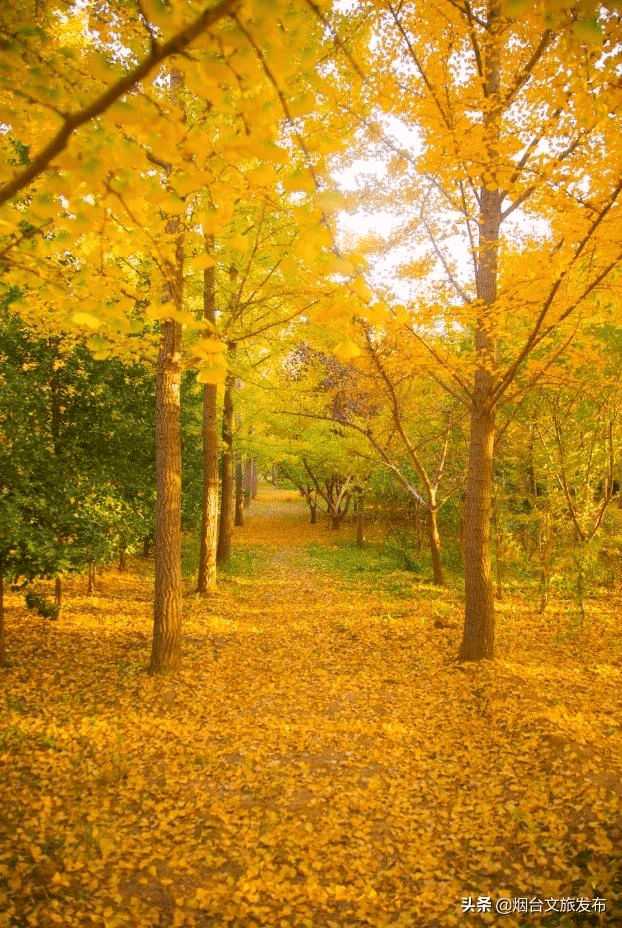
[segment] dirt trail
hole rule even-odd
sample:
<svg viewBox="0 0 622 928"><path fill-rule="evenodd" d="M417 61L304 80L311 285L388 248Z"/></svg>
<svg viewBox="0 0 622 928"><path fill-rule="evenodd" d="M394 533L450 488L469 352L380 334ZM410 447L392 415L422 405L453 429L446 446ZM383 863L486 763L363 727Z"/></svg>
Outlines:
<svg viewBox="0 0 622 928"><path fill-rule="evenodd" d="M370 592L367 584L344 585L334 572L323 568L309 556L309 545L330 545L336 542L346 542L352 535L352 526L346 524L338 534L330 530L327 520L320 518L317 524L311 526L307 506L296 492L274 488L268 485L262 488L259 496L245 512L245 525L235 529L233 541L234 550L248 554L251 565L246 577L243 570L224 581L220 593L222 602L232 595L231 610L241 612L241 621L248 617L250 609L257 620L264 616L267 625L273 632L277 625L288 639L292 624L299 625L298 619L307 618L313 609L335 610L335 620L340 609L351 612L354 603L369 599Z"/></svg>
<svg viewBox="0 0 622 928"><path fill-rule="evenodd" d="M319 521L311 526L308 508L297 492L265 486L261 488L260 495L245 512L245 526L234 530L234 545L243 548L249 546L262 546L265 550L265 578L277 578L284 581L295 590L299 587L308 565L306 550L311 543L328 544L337 539L346 538L351 535L351 527L346 524L339 534L330 531L327 520L319 513Z"/></svg>

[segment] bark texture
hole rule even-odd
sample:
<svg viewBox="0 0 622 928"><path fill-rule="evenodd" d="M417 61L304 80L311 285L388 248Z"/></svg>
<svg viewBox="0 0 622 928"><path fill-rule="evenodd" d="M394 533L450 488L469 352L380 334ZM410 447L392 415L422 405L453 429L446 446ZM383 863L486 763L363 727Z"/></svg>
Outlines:
<svg viewBox="0 0 622 928"><path fill-rule="evenodd" d="M233 429L233 393L235 386L235 378L230 371L226 377L223 405L222 438L223 445L221 460L221 503L219 525L217 555L217 564L222 565L227 564L231 556L231 547L234 518Z"/></svg>
<svg viewBox="0 0 622 928"><path fill-rule="evenodd" d="M459 655L460 660L477 660L494 657L495 625L494 594L491 570L490 547L490 521L494 435L495 428L494 417L489 411L472 418L469 463L466 492L463 548L465 565L465 620L463 638Z"/></svg>
<svg viewBox="0 0 622 928"><path fill-rule="evenodd" d="M242 463L238 456L235 469L235 526L244 526L244 479Z"/></svg>
<svg viewBox="0 0 622 928"><path fill-rule="evenodd" d="M244 508L250 507L252 496L252 479L253 463L251 457L246 455L244 466ZM251 434L251 430L249 428L249 434Z"/></svg>
<svg viewBox="0 0 622 928"><path fill-rule="evenodd" d="M428 535L433 571L434 584L441 586L445 586L445 580L441 555L441 543L437 517L437 511L436 507L430 507L426 512Z"/></svg>
<svg viewBox="0 0 622 928"><path fill-rule="evenodd" d="M203 593L215 589L217 582L217 566L216 557L218 538L218 446L217 423L217 385L205 384L203 390L203 419L202 432L203 454L203 487L199 566L198 570L197 587L198 592ZM207 268L204 272L204 317L210 324L215 324L216 297L215 292L215 268Z"/></svg>
<svg viewBox="0 0 622 928"><path fill-rule="evenodd" d="M156 673L176 669L181 663L182 582L181 575L181 452L180 429L181 345L181 326L173 320L164 320L161 330L161 346L157 366L156 395L156 488L157 492L155 530L155 581L154 626L150 673Z"/></svg>
<svg viewBox="0 0 622 928"><path fill-rule="evenodd" d="M500 63L501 23L497 0L490 0L487 41L484 50L484 74L485 94L489 104L484 114L484 129L486 158L479 198L479 259L476 277L477 293L481 306L475 337L477 367L474 376L470 418L471 431L465 509L464 540L465 584L465 621L459 660L478 660L494 657L495 625L494 594L490 553L490 529L495 427L494 372L496 367L495 304L497 297L498 266L502 195L496 174L500 133Z"/></svg>

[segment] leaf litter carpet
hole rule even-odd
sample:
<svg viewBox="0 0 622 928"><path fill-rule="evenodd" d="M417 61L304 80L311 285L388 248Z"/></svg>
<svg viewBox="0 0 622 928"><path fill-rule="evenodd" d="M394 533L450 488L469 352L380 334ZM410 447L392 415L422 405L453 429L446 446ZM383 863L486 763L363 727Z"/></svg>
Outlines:
<svg viewBox="0 0 622 928"><path fill-rule="evenodd" d="M309 544L334 546L335 538L324 522L311 527L303 502L292 493L267 488L247 513L247 524L233 538L244 568L223 578L215 595L198 597L188 577L184 602L184 666L176 676L149 678L152 566L135 558L128 572L107 571L90 597L83 578L68 579L65 612L56 624L25 611L22 596L8 595L7 633L11 667L0 671L3 689L0 723L0 928L39 926L139 928L441 928L445 926L620 925L621 641L614 611L573 639L555 634L560 616L537 616L517 598L499 609L499 660L477 666L455 664L460 622L460 597L405 575L411 596L393 596L363 579L347 579L309 556ZM497 915L495 905L505 897L513 911Z"/></svg>

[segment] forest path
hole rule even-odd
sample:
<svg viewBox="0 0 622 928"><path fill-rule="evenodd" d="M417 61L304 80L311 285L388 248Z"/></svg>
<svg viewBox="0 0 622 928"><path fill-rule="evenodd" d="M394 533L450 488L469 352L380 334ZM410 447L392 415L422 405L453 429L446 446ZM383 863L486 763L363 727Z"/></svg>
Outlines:
<svg viewBox="0 0 622 928"><path fill-rule="evenodd" d="M381 653L373 644L379 635L388 642L397 634L407 650L414 648L416 639L434 634L434 615L445 614L455 606L455 596L425 584L418 584L416 601L412 596L413 576L401 572L398 596L376 586L363 570L351 576L339 569L353 547L354 526L346 522L339 532L332 531L328 520L320 514L316 524L310 524L308 507L295 491L279 489L267 485L245 513L245 525L235 529L233 541L234 556L232 572L224 572L214 599L190 597L201 617L207 610L211 623L243 635L252 627L253 635L263 639L266 651L286 649L294 674L296 659L308 668L310 654L329 656L335 649L342 665L341 674L346 678L350 658L359 669L361 654L353 644L358 641L370 663L369 672L379 671ZM449 648L456 646L457 622L452 641L441 636L439 652L449 662ZM421 610L427 599L430 611ZM368 633L372 640L362 643Z"/></svg>
<svg viewBox="0 0 622 928"><path fill-rule="evenodd" d="M266 484L261 486L257 499L244 511L245 525L234 529L233 546L235 554L248 554L249 579L253 581L253 597L273 607L276 598L285 604L293 602L308 604L320 594L324 603L328 595L331 600L338 585L334 571L323 569L313 563L309 552L310 546L330 546L336 543L346 543L352 538L352 527L346 523L340 532L331 531L328 520L318 512L318 523L311 525L308 506L296 491L276 488Z"/></svg>
<svg viewBox="0 0 622 928"><path fill-rule="evenodd" d="M462 910L461 899L589 897L617 880L622 742L619 719L620 665L604 662L593 672L534 615L516 599L499 612L507 659L463 668L454 662L460 628L459 599L401 571L374 570L384 555L378 544L353 560L352 525L345 525L338 539L323 521L309 526L305 504L295 493L263 487L234 536L234 563L212 595L198 596L188 575L184 594L183 668L173 675L147 676L152 622L153 564L132 558L128 572L104 571L97 595L88 596L84 578L68 579L65 611L57 623L35 617L23 607L23 596L8 594L8 627L13 666L2 671L6 697L0 704L0 809L0 928L93 928L477 928L494 923L490 914ZM525 928L533 922L514 912L501 918L504 928ZM588 924L621 925L622 913L611 900L611 919L598 917ZM455 628L434 628L434 617L455 620Z"/></svg>

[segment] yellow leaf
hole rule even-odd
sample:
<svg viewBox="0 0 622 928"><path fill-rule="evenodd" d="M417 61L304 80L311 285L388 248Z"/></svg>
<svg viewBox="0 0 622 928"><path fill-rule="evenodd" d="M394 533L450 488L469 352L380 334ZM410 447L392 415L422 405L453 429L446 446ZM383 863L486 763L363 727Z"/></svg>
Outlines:
<svg viewBox="0 0 622 928"><path fill-rule="evenodd" d="M229 239L228 242L229 247L236 251L243 252L247 252L247 240L241 235L236 235Z"/></svg>
<svg viewBox="0 0 622 928"><path fill-rule="evenodd" d="M315 198L315 205L324 211L336 211L344 207L344 198L342 194L337 191L331 190L324 190L319 192Z"/></svg>
<svg viewBox="0 0 622 928"><path fill-rule="evenodd" d="M313 177L308 170L303 172L298 172L290 176L283 179L282 183L286 192L302 192L311 193L315 192L316 188L315 182Z"/></svg>
<svg viewBox="0 0 622 928"><path fill-rule="evenodd" d="M215 258L208 254L199 254L189 258L189 263L195 270L202 270L214 267L217 263Z"/></svg>
<svg viewBox="0 0 622 928"><path fill-rule="evenodd" d="M349 276L354 273L355 269L353 264L349 259L342 257L335 257L328 267L326 273L333 274L337 274L343 276Z"/></svg>
<svg viewBox="0 0 622 928"><path fill-rule="evenodd" d="M251 183L263 187L271 187L276 183L277 175L275 170L272 164L266 163L257 168L250 171L248 175L248 178Z"/></svg>
<svg viewBox="0 0 622 928"><path fill-rule="evenodd" d="M90 313L82 312L77 312L72 317L72 321L78 325L83 325L96 330L102 323L100 319Z"/></svg>
<svg viewBox="0 0 622 928"><path fill-rule="evenodd" d="M98 844L103 861L105 862L115 847L115 843L112 839L104 837L98 839Z"/></svg>
<svg viewBox="0 0 622 928"><path fill-rule="evenodd" d="M371 290L362 278L358 277L350 284L350 289L361 299L365 302L371 301L373 295Z"/></svg>
<svg viewBox="0 0 622 928"><path fill-rule="evenodd" d="M350 339L346 338L334 348L334 354L343 360L348 360L361 355L361 349Z"/></svg>
<svg viewBox="0 0 622 928"><path fill-rule="evenodd" d="M312 315L313 322L318 325L322 325L338 317L343 314L333 306L325 306Z"/></svg>
<svg viewBox="0 0 622 928"><path fill-rule="evenodd" d="M193 348L194 353L200 357L211 358L215 355L222 354L226 351L226 344L218 339L208 337L201 339L194 343Z"/></svg>
<svg viewBox="0 0 622 928"><path fill-rule="evenodd" d="M365 319L374 324L379 324L387 320L389 313L387 305L382 302L376 302L365 307L360 310L361 314Z"/></svg>
<svg viewBox="0 0 622 928"><path fill-rule="evenodd" d="M197 373L197 382L205 384L209 384L216 385L224 382L227 372L227 367L223 359L222 363L213 363L201 367Z"/></svg>

